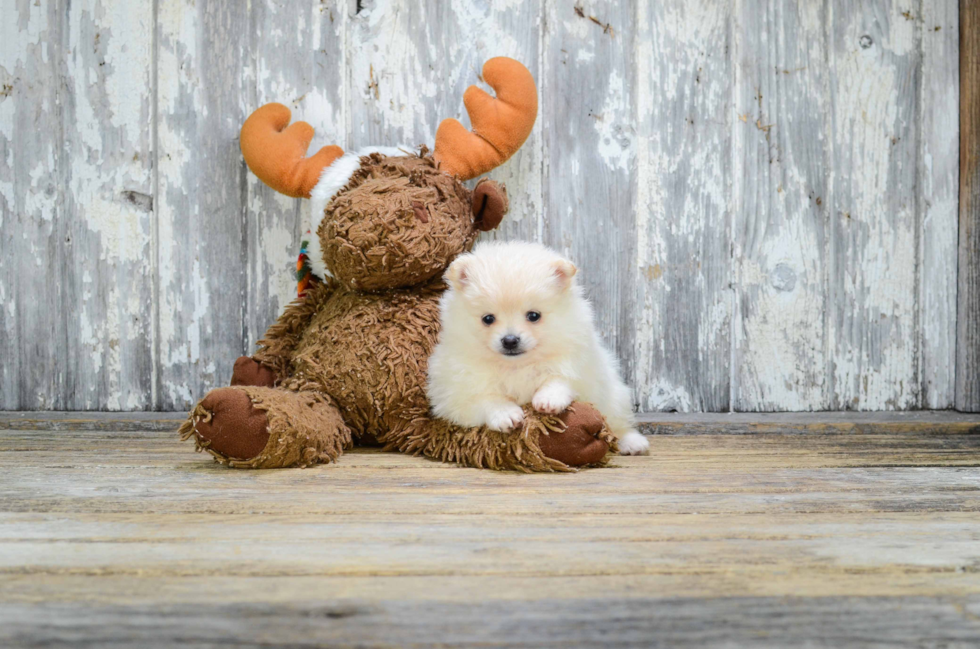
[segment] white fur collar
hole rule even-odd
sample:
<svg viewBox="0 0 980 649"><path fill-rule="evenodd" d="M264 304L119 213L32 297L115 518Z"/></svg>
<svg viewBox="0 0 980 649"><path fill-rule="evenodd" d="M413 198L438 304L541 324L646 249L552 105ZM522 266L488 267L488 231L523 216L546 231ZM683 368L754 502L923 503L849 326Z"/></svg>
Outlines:
<svg viewBox="0 0 980 649"><path fill-rule="evenodd" d="M323 261L323 256L317 231L323 219L325 207L339 191L345 187L359 167L361 158L372 153L379 153L391 157L409 156L414 149L407 147L365 147L355 152L346 153L324 169L310 196L310 231L311 235L307 249L311 269L314 275L321 278L329 275Z"/></svg>

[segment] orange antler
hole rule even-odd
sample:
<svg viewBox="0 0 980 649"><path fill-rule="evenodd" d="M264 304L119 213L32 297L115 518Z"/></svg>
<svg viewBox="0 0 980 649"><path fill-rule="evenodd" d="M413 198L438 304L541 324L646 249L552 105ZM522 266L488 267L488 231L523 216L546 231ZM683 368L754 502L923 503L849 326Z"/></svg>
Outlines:
<svg viewBox="0 0 980 649"><path fill-rule="evenodd" d="M266 184L277 191L292 197L308 197L319 179L322 170L343 155L343 149L334 145L324 147L311 157L304 157L314 134L314 130L307 122L299 122L289 125L291 112L285 105L271 102L254 111L243 124L240 137L241 150L247 164L254 174Z"/></svg>
<svg viewBox="0 0 980 649"><path fill-rule="evenodd" d="M468 180L491 170L504 162L519 149L530 133L536 117L538 100L533 77L521 63L507 57L498 57L485 62L482 77L496 92L496 99L475 86L469 86L464 95L464 103L473 125L473 132L468 131L455 119L445 119L439 126L436 136L434 156L441 164L441 168L448 173Z"/></svg>

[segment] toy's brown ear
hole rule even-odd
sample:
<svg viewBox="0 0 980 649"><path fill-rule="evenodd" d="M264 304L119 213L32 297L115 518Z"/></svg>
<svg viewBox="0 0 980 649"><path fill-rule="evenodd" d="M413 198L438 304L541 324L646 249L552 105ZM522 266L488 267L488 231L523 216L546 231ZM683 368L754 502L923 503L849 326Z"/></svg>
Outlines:
<svg viewBox="0 0 980 649"><path fill-rule="evenodd" d="M472 206L476 227L482 231L489 231L498 227L508 210L509 204L505 186L488 179L482 179L477 185L473 193Z"/></svg>

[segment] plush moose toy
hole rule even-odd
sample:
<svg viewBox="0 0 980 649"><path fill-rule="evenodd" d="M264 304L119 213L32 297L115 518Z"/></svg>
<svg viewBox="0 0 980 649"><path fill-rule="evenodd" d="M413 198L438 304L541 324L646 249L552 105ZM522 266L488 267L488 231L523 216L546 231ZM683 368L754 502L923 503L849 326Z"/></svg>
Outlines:
<svg viewBox="0 0 980 649"><path fill-rule="evenodd" d="M472 85L463 96L474 132L452 119L443 120L437 132L434 155L380 147L346 154L337 146L327 146L311 157L304 157L314 129L302 121L288 126L291 112L279 103L262 106L247 119L241 131L241 148L248 166L266 184L285 195L311 198L313 234L306 250L312 282L269 329L254 356L236 360L230 387L211 390L195 407L179 432L222 463L233 467L272 468L331 462L356 441L469 466L527 471L558 471L603 463L614 439L606 433L601 415L591 405L576 403L558 417L528 411L522 430L504 433L481 428L467 429L431 417L425 391L427 361L439 335L439 297L446 288L441 276L455 257L471 248L479 232L496 228L508 208L505 188L484 178L472 191L461 184L502 164L525 142L538 112L534 80L523 65L508 58L494 58L485 64L482 77L496 92L495 98Z"/></svg>

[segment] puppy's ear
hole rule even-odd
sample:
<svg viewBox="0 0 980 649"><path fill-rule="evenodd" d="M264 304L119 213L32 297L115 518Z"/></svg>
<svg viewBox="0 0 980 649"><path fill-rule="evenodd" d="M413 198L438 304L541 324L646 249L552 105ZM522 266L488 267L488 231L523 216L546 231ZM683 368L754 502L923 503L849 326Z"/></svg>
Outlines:
<svg viewBox="0 0 980 649"><path fill-rule="evenodd" d="M445 279L455 291L462 291L467 285L469 278L467 274L468 259L468 255L462 255L455 260L449 267L445 275Z"/></svg>
<svg viewBox="0 0 980 649"><path fill-rule="evenodd" d="M553 272L556 279L561 290L565 290L571 285L572 279L577 272L576 266L569 261L565 260L558 260L553 263Z"/></svg>

